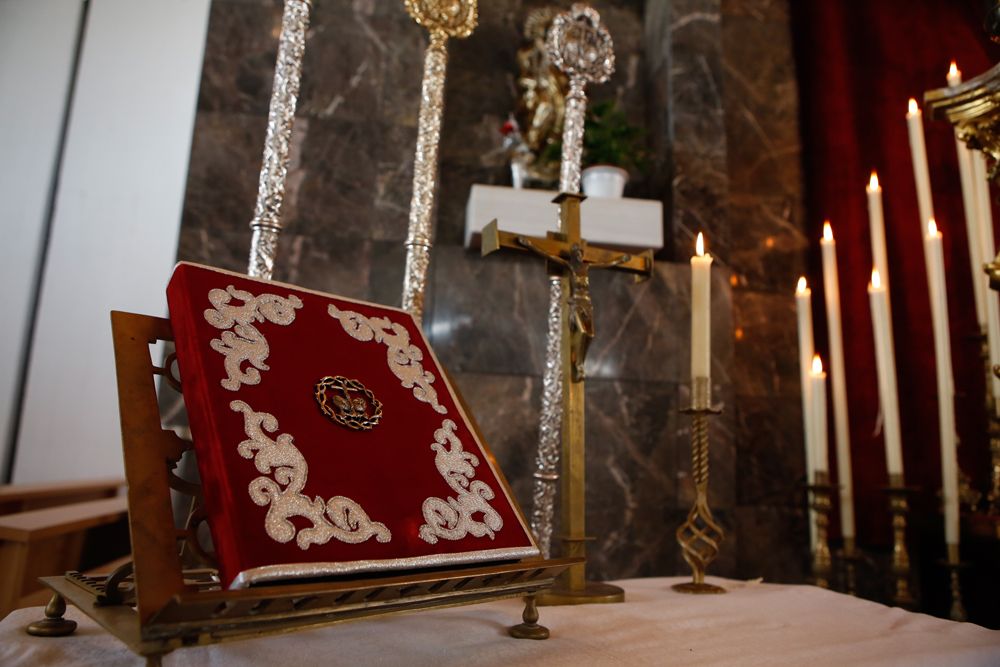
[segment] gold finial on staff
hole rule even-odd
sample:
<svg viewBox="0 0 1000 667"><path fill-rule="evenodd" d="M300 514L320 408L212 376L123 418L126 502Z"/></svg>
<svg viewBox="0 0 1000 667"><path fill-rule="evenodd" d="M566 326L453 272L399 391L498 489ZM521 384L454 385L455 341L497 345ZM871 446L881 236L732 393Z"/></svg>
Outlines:
<svg viewBox="0 0 1000 667"><path fill-rule="evenodd" d="M407 251L402 300L402 305L419 323L422 317L433 230L431 218L437 181L438 149L444 101L444 87L447 64L447 41L448 37L463 38L471 34L477 23L477 0L404 0L405 9L417 23L429 30L430 40L425 56L417 139L414 163L413 191L410 208L408 232L405 245Z"/></svg>

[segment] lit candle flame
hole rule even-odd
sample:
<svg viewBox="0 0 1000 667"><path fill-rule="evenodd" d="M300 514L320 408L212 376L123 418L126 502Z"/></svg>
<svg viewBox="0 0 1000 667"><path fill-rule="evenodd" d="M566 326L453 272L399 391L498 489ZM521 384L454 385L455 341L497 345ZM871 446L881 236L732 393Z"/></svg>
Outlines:
<svg viewBox="0 0 1000 667"><path fill-rule="evenodd" d="M874 192L880 189L877 173L873 170L870 177L869 189Z"/></svg>
<svg viewBox="0 0 1000 667"><path fill-rule="evenodd" d="M957 67L956 61L952 60L949 69L947 77L951 78L961 76L961 72Z"/></svg>
<svg viewBox="0 0 1000 667"><path fill-rule="evenodd" d="M697 256L701 257L705 255L704 248L704 240L703 235L700 231L697 236L696 243L696 252Z"/></svg>
<svg viewBox="0 0 1000 667"><path fill-rule="evenodd" d="M929 236L934 236L938 235L938 228L934 219L935 218L930 218L927 227Z"/></svg>
<svg viewBox="0 0 1000 667"><path fill-rule="evenodd" d="M881 289L881 280L880 275L877 269L873 267L871 277L871 286L875 289Z"/></svg>
<svg viewBox="0 0 1000 667"><path fill-rule="evenodd" d="M812 375L819 375L823 373L823 367L821 359L818 354L814 356L812 362Z"/></svg>
<svg viewBox="0 0 1000 667"><path fill-rule="evenodd" d="M908 114L911 115L919 113L920 111L914 98L910 98L908 102Z"/></svg>
<svg viewBox="0 0 1000 667"><path fill-rule="evenodd" d="M829 220L824 221L823 234L823 239L827 241L833 241L834 239L831 225Z"/></svg>
<svg viewBox="0 0 1000 667"><path fill-rule="evenodd" d="M804 294L808 289L806 278L802 275L798 280L796 290L796 294Z"/></svg>

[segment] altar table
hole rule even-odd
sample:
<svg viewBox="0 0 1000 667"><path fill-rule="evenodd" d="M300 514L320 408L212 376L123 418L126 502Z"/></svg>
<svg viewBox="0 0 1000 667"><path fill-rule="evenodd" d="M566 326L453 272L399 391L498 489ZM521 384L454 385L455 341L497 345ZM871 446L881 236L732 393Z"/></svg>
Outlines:
<svg viewBox="0 0 1000 667"><path fill-rule="evenodd" d="M348 623L299 633L175 651L164 658L165 666L282 665L305 667L312 665L502 666L527 665L582 667L594 665L716 665L817 667L821 665L1000 666L1000 633L967 623L962 624L913 613L814 587L736 581L709 577L709 581L727 587L729 594L696 596L674 593L669 586L686 578L645 578L618 582L626 591L626 604L540 607L540 622L550 627L553 636L546 641L516 640L507 636L507 627L520 619L521 601L511 600ZM66 615L81 623L75 634L67 638L37 638L24 634L26 624L43 616L41 607L14 611L0 623L0 664L9 667L26 665L143 665L143 661L71 606Z"/></svg>

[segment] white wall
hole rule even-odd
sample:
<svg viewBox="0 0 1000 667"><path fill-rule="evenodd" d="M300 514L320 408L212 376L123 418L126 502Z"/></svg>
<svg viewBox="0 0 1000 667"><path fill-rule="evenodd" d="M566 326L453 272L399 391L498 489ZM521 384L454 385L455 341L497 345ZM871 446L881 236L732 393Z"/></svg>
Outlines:
<svg viewBox="0 0 1000 667"><path fill-rule="evenodd" d="M122 461L109 311L115 309L158 315L165 314L164 290L175 257L210 0L91 0L57 195L49 254L43 279L37 331L29 366L26 398L14 469L14 482L83 478L122 474Z"/></svg>
<svg viewBox="0 0 1000 667"><path fill-rule="evenodd" d="M0 167L0 229L2 236L0 247L0 304L4 317L4 333L0 338L0 482L6 475L4 465L11 442L15 403L19 392L22 363L37 284L36 280L56 163L83 4L82 0L0 0L0 152L4 166Z"/></svg>

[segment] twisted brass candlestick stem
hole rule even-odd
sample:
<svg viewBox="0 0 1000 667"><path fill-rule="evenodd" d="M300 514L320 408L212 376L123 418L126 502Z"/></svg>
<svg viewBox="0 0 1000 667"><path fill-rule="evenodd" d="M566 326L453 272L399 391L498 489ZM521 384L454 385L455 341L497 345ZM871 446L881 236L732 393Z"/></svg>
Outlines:
<svg viewBox="0 0 1000 667"><path fill-rule="evenodd" d="M692 416L692 476L695 487L695 501L684 523L678 527L676 534L684 559L692 568L693 581L673 585L673 589L679 592L699 594L727 592L724 588L706 583L704 579L707 567L716 557L725 534L722 528L713 518L708 501L709 458L708 419L709 414L719 414L721 410L710 408L710 382L708 377L693 378L692 397L692 407L682 411Z"/></svg>
<svg viewBox="0 0 1000 667"><path fill-rule="evenodd" d="M962 601L961 588L959 573L963 565L960 559L959 544L947 544L947 561L944 565L949 569L950 581L951 607L949 616L952 620L962 622L967 621L967 614Z"/></svg>
<svg viewBox="0 0 1000 667"><path fill-rule="evenodd" d="M832 559L828 539L830 514L832 508L831 495L834 488L829 482L828 472L818 470L815 474L815 482L807 487L812 496L812 507L815 511L816 539L816 546L813 553L812 567L815 586L829 588L832 569Z"/></svg>
<svg viewBox="0 0 1000 667"><path fill-rule="evenodd" d="M917 603L910 590L910 579L911 571L910 560L906 540L906 533L908 506L908 496L913 492L912 488L905 486L902 474L889 474L889 485L885 490L889 497L889 505L892 516L893 540L892 572L895 580L894 587L893 601L898 607L911 608Z"/></svg>

